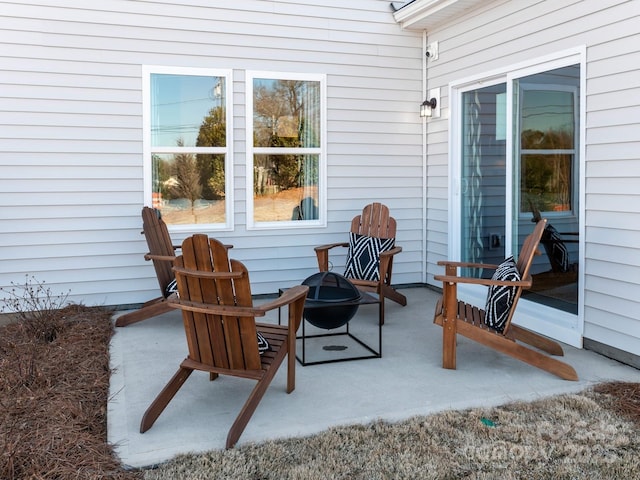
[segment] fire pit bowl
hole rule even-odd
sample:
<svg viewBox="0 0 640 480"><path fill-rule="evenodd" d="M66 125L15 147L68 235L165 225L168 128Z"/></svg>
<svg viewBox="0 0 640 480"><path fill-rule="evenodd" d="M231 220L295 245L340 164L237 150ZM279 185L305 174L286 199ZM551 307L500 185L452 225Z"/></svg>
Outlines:
<svg viewBox="0 0 640 480"><path fill-rule="evenodd" d="M331 272L320 272L305 279L301 284L309 286L309 290L305 304L304 317L307 321L318 328L329 329L339 328L351 320L357 311L361 295L357 288L344 276Z"/></svg>

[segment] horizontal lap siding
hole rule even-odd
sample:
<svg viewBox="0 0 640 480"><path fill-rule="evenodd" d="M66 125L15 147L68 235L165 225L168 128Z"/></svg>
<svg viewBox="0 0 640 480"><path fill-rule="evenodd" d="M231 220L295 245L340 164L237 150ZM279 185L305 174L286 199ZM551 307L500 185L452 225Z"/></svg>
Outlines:
<svg viewBox="0 0 640 480"><path fill-rule="evenodd" d="M523 1L515 2L496 1L427 33L429 42L439 41L439 59L428 63L428 88L441 87L442 118L429 120L428 155L428 280L439 270L435 262L446 257L448 192L447 136L442 134L447 127L449 101L447 85L452 82L522 63L530 59L553 54L569 48L586 45L587 56L586 117L585 256L585 322L584 337L640 356L640 252L640 74L640 2L615 0L571 0Z"/></svg>
<svg viewBox="0 0 640 480"><path fill-rule="evenodd" d="M317 270L313 247L319 244L345 240L351 218L369 201L384 201L398 220L398 242L404 249L394 268L394 283L420 283L423 269L421 128L416 108L421 99L421 33L404 32L394 23L387 0L322 1L312 2L248 0L220 1L201 0L136 2L51 0L0 2L0 176L3 180L0 192L0 287L22 282L27 273L48 284L54 293L71 290L70 299L88 304L117 305L140 303L158 295L153 269L142 257L147 247L141 234L140 212L143 202L142 112L142 64L234 69L234 231L212 234L234 245L234 256L248 263L254 293L274 293L280 287L294 285ZM328 228L246 232L244 82L246 70L326 73L328 98ZM185 235L174 234L175 244Z"/></svg>

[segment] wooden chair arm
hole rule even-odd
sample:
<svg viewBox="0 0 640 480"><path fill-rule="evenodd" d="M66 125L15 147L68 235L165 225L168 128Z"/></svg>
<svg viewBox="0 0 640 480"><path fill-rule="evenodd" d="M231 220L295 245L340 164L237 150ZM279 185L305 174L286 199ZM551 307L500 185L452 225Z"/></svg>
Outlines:
<svg viewBox="0 0 640 480"><path fill-rule="evenodd" d="M434 279L445 283L456 284L460 283L471 284L476 284L486 286L519 286L527 289L532 286L532 279L530 274L527 279L518 281L510 280L503 280L505 281L480 278L443 275L435 275Z"/></svg>
<svg viewBox="0 0 640 480"><path fill-rule="evenodd" d="M148 261L153 260L164 261L168 261L173 262L176 258L176 256L160 255L153 254L149 253L148 253L144 255L144 259Z"/></svg>
<svg viewBox="0 0 640 480"><path fill-rule="evenodd" d="M291 288L286 289L282 295L275 299L259 306L255 308L265 312L288 305L298 300L302 297L306 298L309 288L307 285L298 285Z"/></svg>
<svg viewBox="0 0 640 480"><path fill-rule="evenodd" d="M328 250L337 247L348 247L350 243L346 242L341 242L337 243L327 244L315 247L314 250L317 252L325 250Z"/></svg>
<svg viewBox="0 0 640 480"><path fill-rule="evenodd" d="M329 270L329 250L336 247L348 247L350 243L346 242L341 242L337 243L327 244L315 247L314 250L316 254L318 266L320 272L324 272Z"/></svg>

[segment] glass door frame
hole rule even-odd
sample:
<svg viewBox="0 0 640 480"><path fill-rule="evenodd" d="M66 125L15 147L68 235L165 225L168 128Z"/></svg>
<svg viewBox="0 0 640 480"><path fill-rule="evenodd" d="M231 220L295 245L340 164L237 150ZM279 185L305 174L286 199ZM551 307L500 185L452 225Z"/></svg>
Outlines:
<svg viewBox="0 0 640 480"><path fill-rule="evenodd" d="M578 315L552 308L521 298L514 319L515 323L570 345L581 348L584 322L585 198L585 163L586 149L585 145L586 101L586 47L579 47L550 56L458 81L449 84L450 111L449 124L449 233L448 258L459 261L461 257L461 179L462 157L462 97L465 92L502 83L506 83L506 139L505 234L504 243L506 256L519 253L513 251L513 237L512 218L514 214L514 168L513 121L514 80L531 75L576 64L580 64L580 85L579 140L578 153L579 157L578 202L579 234L580 238L578 260L580 267L578 275ZM460 298L475 305L483 305L486 300L486 287L460 284L458 290Z"/></svg>

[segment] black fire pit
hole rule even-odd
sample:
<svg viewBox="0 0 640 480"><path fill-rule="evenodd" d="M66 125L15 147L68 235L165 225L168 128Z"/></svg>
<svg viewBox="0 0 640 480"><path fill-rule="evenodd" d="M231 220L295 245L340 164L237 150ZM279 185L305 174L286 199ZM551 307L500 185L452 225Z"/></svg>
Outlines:
<svg viewBox="0 0 640 480"><path fill-rule="evenodd" d="M309 286L309 290L305 304L304 317L307 321L318 328L329 329L339 328L349 322L357 312L361 295L357 288L344 276L331 272L320 272L305 279L301 284Z"/></svg>

